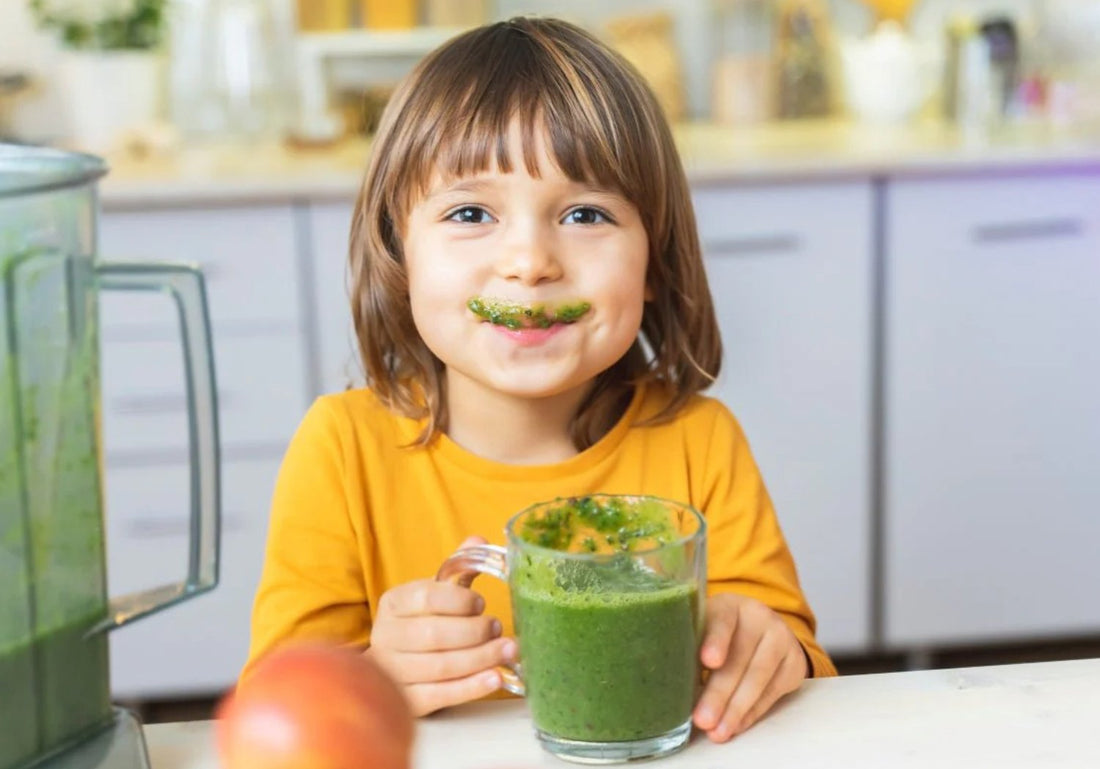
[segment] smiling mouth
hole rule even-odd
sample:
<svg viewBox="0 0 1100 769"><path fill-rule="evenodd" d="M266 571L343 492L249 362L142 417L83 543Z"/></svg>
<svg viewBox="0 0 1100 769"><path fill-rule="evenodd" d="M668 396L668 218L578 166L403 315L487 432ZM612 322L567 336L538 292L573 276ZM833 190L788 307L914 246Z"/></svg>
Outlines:
<svg viewBox="0 0 1100 769"><path fill-rule="evenodd" d="M575 323L591 309L591 303L584 301L562 303L555 306L540 304L527 305L474 297L467 302L467 306L473 313L486 322L513 330L534 329L547 329L555 325Z"/></svg>

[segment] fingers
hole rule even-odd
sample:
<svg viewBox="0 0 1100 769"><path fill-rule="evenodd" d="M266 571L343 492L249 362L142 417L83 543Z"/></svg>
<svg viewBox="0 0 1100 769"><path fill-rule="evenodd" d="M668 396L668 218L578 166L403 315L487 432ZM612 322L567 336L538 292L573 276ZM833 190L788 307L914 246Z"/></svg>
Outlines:
<svg viewBox="0 0 1100 769"><path fill-rule="evenodd" d="M778 699L798 687L798 683L806 677L806 666L804 658L799 660L800 649L797 654L793 653L785 657L780 667L756 702L742 719L740 724L734 725L732 734L743 732L752 726L761 717L768 712Z"/></svg>
<svg viewBox="0 0 1100 769"><path fill-rule="evenodd" d="M709 669L716 670L725 665L730 646L738 625L739 615L736 605L731 596L716 596L707 603L704 641L701 648L701 661Z"/></svg>
<svg viewBox="0 0 1100 769"><path fill-rule="evenodd" d="M761 638L738 683L733 690L719 722L708 732L715 741L725 741L734 734L743 730L743 721L748 712L760 701L762 695L778 674L789 650L788 641L778 629L769 629Z"/></svg>
<svg viewBox="0 0 1100 769"><path fill-rule="evenodd" d="M708 732L717 727L726 711L732 693L738 690L755 655L757 648L763 637L761 629L743 625L741 632L737 633L728 644L729 648L723 665L712 673L694 711L694 720L697 727ZM707 651L704 645L703 654Z"/></svg>
<svg viewBox="0 0 1100 769"><path fill-rule="evenodd" d="M484 609L484 599L470 588L448 582L438 582L434 580L418 580L394 588L383 594L379 602L378 612L380 616L384 614L396 617L413 617L433 615L460 616L479 615Z"/></svg>
<svg viewBox="0 0 1100 769"><path fill-rule="evenodd" d="M399 682L405 684L418 684L456 680L515 661L517 654L517 644L512 638L501 638L472 648L432 653L398 653L393 656Z"/></svg>
<svg viewBox="0 0 1100 769"><path fill-rule="evenodd" d="M405 692L415 716L422 716L443 708L460 704L480 698L502 687L501 674L495 670L486 670L458 679L439 682L411 684L405 687Z"/></svg>
<svg viewBox="0 0 1100 769"><path fill-rule="evenodd" d="M470 648L487 642L501 635L500 620L487 616L465 617L433 616L418 616L398 619L384 624L379 623L372 636L372 644L397 652L435 652Z"/></svg>

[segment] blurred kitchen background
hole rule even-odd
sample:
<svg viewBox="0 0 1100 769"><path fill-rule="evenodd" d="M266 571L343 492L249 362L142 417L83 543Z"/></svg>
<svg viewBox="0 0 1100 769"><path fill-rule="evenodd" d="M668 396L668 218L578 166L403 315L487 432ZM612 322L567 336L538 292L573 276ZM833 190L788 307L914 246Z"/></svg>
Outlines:
<svg viewBox="0 0 1100 769"><path fill-rule="evenodd" d="M107 157L113 169L102 185L102 258L195 261L207 272L215 332L223 442L223 575L215 592L111 636L113 693L152 721L204 716L244 663L251 598L261 564L269 496L282 451L311 399L358 381L344 293L344 263L351 210L374 126L395 81L425 53L464 27L522 13L555 14L587 26L632 59L653 86L673 122L690 179L728 358L715 390L741 418L756 452L819 620L819 635L844 674L1100 655L1100 48L1100 0L613 0L0 0L0 138L93 151ZM187 557L187 431L175 318L165 302L102 299L104 420L111 590L116 593L174 579Z"/></svg>

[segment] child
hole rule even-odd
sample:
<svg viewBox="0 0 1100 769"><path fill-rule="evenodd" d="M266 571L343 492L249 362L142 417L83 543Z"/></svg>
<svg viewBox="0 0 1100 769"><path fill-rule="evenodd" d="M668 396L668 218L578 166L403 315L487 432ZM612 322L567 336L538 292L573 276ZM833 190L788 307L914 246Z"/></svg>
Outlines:
<svg viewBox="0 0 1100 769"><path fill-rule="evenodd" d="M395 93L383 116L353 220L350 253L352 311L369 387L320 398L305 417L288 450L275 491L266 561L255 605L250 663L289 639L329 640L360 647L400 682L417 715L487 695L502 686L494 667L516 657L506 588L487 579L470 588L433 581L435 570L459 544L480 533L501 541L504 522L515 512L541 500L598 492L648 494L690 503L706 516L709 528L709 594L701 663L711 671L693 718L717 742L745 730L807 676L836 674L814 637L815 622L741 427L722 404L699 394L718 374L721 348L684 175L666 122L652 94L632 68L589 34L560 20L520 18L465 32L425 58Z"/></svg>

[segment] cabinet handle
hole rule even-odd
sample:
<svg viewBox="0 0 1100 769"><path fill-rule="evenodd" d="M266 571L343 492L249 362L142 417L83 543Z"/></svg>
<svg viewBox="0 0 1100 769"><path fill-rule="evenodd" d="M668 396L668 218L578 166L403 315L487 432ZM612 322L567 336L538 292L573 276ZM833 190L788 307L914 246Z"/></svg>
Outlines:
<svg viewBox="0 0 1100 769"><path fill-rule="evenodd" d="M705 255L712 256L742 256L793 253L802 249L802 241L799 235L792 233L777 233L706 241L703 250Z"/></svg>
<svg viewBox="0 0 1100 769"><path fill-rule="evenodd" d="M974 242L983 245L990 245L1008 242L1080 237L1084 232L1086 224L1078 218L1052 218L980 225L974 228L972 236Z"/></svg>
<svg viewBox="0 0 1100 769"><path fill-rule="evenodd" d="M160 393L156 394L120 396L112 399L113 411L119 414L132 415L140 415L185 412L188 406L187 399L183 393ZM231 394L219 391L217 396L220 408L225 408L233 399Z"/></svg>
<svg viewBox="0 0 1100 769"><path fill-rule="evenodd" d="M136 539L173 539L187 536L190 529L189 518L176 516L167 517L148 515L134 518L127 521L124 530L128 537ZM222 516L222 534L238 531L244 528L244 516L236 513L227 513Z"/></svg>

